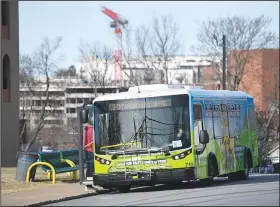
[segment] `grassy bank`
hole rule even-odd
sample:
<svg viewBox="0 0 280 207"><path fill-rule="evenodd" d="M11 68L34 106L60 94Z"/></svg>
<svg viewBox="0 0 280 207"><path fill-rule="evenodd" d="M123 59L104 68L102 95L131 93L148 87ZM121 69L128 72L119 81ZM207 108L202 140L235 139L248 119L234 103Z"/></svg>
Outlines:
<svg viewBox="0 0 280 207"><path fill-rule="evenodd" d="M1 171L1 194L5 194L20 191L25 191L34 189L50 185L54 185L52 183L51 180L47 180L47 173L43 171L40 167L37 167L35 179L35 180L36 181L27 183L24 181L20 181L16 180L16 168L3 168L2 166ZM57 174L56 179L56 185L67 182L68 183L77 183L78 181L79 180L73 181L72 182L70 175L67 173L63 173L61 174Z"/></svg>

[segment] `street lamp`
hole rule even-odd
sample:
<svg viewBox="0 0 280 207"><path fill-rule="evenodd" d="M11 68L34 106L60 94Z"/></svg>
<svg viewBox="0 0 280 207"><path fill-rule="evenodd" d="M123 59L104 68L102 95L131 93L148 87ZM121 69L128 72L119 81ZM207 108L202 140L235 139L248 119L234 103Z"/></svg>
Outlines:
<svg viewBox="0 0 280 207"><path fill-rule="evenodd" d="M219 42L217 37L214 33L213 37L216 42L216 43L218 46L222 46L223 48L223 56L222 71L222 78L223 90L226 90L226 35L223 35L222 40L222 44L219 44Z"/></svg>

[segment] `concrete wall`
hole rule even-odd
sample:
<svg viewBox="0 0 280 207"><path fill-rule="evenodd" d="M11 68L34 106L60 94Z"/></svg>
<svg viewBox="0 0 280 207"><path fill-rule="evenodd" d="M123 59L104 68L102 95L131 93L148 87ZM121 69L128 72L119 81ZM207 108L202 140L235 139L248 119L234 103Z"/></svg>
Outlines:
<svg viewBox="0 0 280 207"><path fill-rule="evenodd" d="M2 103L1 114L1 163L2 167L7 167L16 166L16 153L19 149L19 32L18 9L18 1L9 1L9 39L1 39L1 54L2 62L5 55L8 55L10 60L10 102L4 102L2 96L1 99ZM1 67L1 71L3 71L3 61ZM1 81L1 90L3 90L3 85ZM1 80L2 78L3 72L1 72Z"/></svg>

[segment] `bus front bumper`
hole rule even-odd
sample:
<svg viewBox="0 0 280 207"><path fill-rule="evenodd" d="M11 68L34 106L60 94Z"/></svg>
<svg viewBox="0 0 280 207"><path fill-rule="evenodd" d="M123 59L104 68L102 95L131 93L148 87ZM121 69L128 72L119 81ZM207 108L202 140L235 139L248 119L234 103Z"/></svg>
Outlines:
<svg viewBox="0 0 280 207"><path fill-rule="evenodd" d="M150 172L128 172L104 174L95 174L93 175L93 179L94 185L97 185L107 187L115 187L121 185L134 185L157 184L162 184L179 181L186 181L195 180L196 178L195 173L195 169L193 168L189 168L187 169L183 169L161 170L153 170Z"/></svg>

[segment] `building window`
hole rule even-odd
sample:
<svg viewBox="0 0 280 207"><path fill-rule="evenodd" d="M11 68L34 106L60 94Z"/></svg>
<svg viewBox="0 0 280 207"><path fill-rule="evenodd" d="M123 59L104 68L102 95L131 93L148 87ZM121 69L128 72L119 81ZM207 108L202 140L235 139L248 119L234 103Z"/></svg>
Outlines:
<svg viewBox="0 0 280 207"><path fill-rule="evenodd" d="M33 101L34 106L41 106L42 104L41 100L37 100Z"/></svg>
<svg viewBox="0 0 280 207"><path fill-rule="evenodd" d="M9 2L7 1L1 1L1 8L2 22L1 29L2 35L2 39L9 39L9 20L10 22L9 16L10 18L9 9Z"/></svg>
<svg viewBox="0 0 280 207"><path fill-rule="evenodd" d="M76 108L67 108L66 111L66 113L73 113L71 114L76 113Z"/></svg>
<svg viewBox="0 0 280 207"><path fill-rule="evenodd" d="M3 59L3 75L2 79L3 85L3 102L10 102L11 85L10 70L10 59L8 55L6 54Z"/></svg>
<svg viewBox="0 0 280 207"><path fill-rule="evenodd" d="M179 69L192 69L194 67L190 66L183 65L179 67L181 68Z"/></svg>
<svg viewBox="0 0 280 207"><path fill-rule="evenodd" d="M193 60L186 60L186 62L188 62L193 63L197 61Z"/></svg>
<svg viewBox="0 0 280 207"><path fill-rule="evenodd" d="M76 99L70 99L70 103L73 104L77 103L76 102Z"/></svg>

